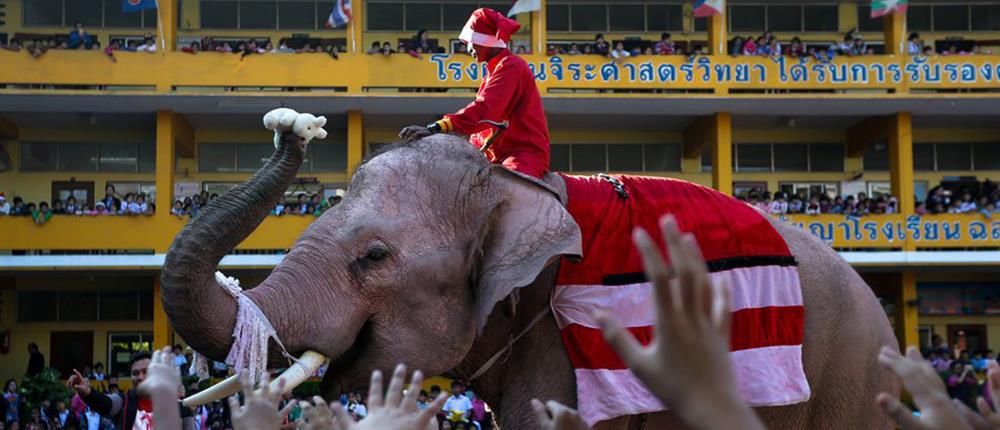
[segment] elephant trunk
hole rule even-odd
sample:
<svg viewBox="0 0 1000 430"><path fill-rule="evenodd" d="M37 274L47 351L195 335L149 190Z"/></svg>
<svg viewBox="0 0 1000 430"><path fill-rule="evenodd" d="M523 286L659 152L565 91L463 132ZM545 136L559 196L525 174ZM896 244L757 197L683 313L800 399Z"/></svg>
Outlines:
<svg viewBox="0 0 1000 430"><path fill-rule="evenodd" d="M294 134L284 134L281 143L268 161L250 180L235 187L207 205L197 217L192 218L176 237L166 255L161 278L163 304L172 326L194 349L214 360L221 361L226 357L231 346L233 329L236 321L237 303L216 281L214 274L221 259L255 229L277 203L295 176L303 160L303 150ZM281 328L275 326L281 336Z"/></svg>

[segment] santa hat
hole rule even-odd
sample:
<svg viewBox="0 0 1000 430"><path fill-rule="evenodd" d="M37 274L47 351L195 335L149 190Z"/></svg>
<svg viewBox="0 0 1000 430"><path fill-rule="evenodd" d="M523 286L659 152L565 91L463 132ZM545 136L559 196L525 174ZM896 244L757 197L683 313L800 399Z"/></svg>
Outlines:
<svg viewBox="0 0 1000 430"><path fill-rule="evenodd" d="M511 36L519 30L520 26L517 22L489 8L481 8L475 10L460 34L459 39L465 43L498 48L506 48Z"/></svg>

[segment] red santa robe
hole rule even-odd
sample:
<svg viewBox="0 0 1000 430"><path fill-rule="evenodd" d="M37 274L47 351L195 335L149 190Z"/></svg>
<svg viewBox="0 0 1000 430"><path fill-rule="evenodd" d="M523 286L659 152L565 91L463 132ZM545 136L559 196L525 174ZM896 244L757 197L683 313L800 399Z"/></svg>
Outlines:
<svg viewBox="0 0 1000 430"><path fill-rule="evenodd" d="M497 122L508 121L510 126L493 143L486 155L492 162L531 176L542 178L549 170L549 137L546 117L533 74L524 60L506 49L506 42L519 26L516 22L488 9L478 9L473 15L463 32L462 40L478 45L499 47L500 51L487 62L487 72L474 101L456 113L447 115L437 122L443 132L454 132L470 136L470 142L480 149L496 131L494 126L478 122L485 119Z"/></svg>

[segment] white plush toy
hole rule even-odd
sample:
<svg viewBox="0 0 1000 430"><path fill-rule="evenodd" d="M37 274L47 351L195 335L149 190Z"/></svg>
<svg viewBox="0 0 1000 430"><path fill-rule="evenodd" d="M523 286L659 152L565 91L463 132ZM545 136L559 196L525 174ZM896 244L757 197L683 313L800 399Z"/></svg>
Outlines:
<svg viewBox="0 0 1000 430"><path fill-rule="evenodd" d="M323 139L327 136L327 132L322 128L326 123L326 118L322 116L316 117L311 114L305 113L300 113L288 108L279 108L271 111L266 114L263 119L264 127L275 132L274 139L275 148L279 145L282 132L290 131L303 139L303 146L307 144L314 138Z"/></svg>

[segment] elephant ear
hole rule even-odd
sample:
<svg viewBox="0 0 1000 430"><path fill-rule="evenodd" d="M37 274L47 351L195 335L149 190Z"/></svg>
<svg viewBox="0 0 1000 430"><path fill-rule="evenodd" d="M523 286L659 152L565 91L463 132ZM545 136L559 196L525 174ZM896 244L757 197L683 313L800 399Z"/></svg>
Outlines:
<svg viewBox="0 0 1000 430"><path fill-rule="evenodd" d="M483 252L479 266L476 299L476 315L478 332L482 331L496 304L511 294L514 290L531 284L543 270L562 256L580 257L582 253L581 233L578 225L551 189L533 178L527 178L498 166L494 166L504 184L504 198L493 210L483 246Z"/></svg>

